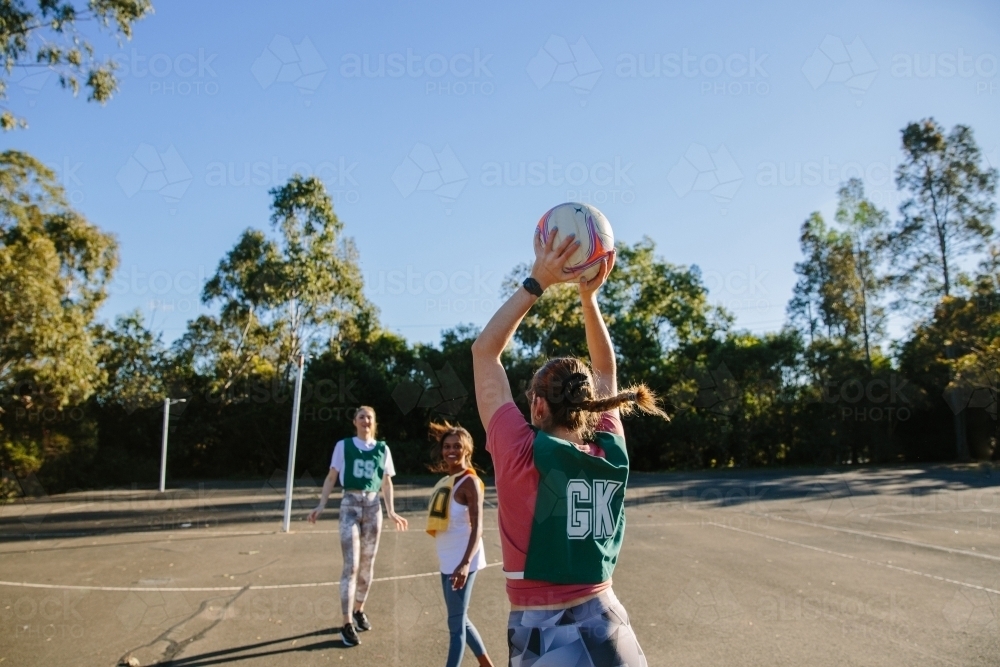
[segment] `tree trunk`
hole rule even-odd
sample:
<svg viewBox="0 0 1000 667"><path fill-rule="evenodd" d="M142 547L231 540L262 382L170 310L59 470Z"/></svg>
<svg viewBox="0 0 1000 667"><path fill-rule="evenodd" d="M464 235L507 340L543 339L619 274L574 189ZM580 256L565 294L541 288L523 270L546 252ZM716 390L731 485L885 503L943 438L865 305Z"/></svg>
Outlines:
<svg viewBox="0 0 1000 667"><path fill-rule="evenodd" d="M969 451L967 437L967 431L966 410L964 407L961 411L954 414L953 419L956 447L956 457L959 462L967 462L971 459ZM947 359L952 360L956 358L953 345L947 344L945 347L945 354Z"/></svg>
<svg viewBox="0 0 1000 667"><path fill-rule="evenodd" d="M1000 461L1000 414L994 415L995 431L993 441L993 447L991 457L991 461Z"/></svg>
<svg viewBox="0 0 1000 667"><path fill-rule="evenodd" d="M954 416L954 425L956 437L956 454L958 462L967 462L971 459L968 446L967 437L967 427L966 412L964 408L963 410Z"/></svg>

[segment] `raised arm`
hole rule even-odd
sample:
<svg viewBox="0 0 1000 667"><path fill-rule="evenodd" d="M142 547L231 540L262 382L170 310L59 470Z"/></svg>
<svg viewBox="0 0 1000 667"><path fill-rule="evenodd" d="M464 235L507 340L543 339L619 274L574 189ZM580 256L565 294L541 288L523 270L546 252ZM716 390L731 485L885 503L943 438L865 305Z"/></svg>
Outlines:
<svg viewBox="0 0 1000 667"><path fill-rule="evenodd" d="M518 326L537 298L522 288L518 288L492 317L472 346L473 362L477 405L484 428L488 429L493 415L503 405L513 400L507 376L501 362L501 354L511 340ZM530 274L544 290L554 284L576 279L579 273L564 274L563 269L570 256L579 244L572 235L567 236L558 248L554 247L555 233L554 229L547 244L542 244L540 234L536 232L534 244L535 261Z"/></svg>
<svg viewBox="0 0 1000 667"><path fill-rule="evenodd" d="M591 365L594 375L597 396L602 397L617 394L616 361L615 353L609 333L598 306L597 293L606 280L614 265L615 255L613 251L608 258L602 261L600 272L591 281L579 283L586 337Z"/></svg>

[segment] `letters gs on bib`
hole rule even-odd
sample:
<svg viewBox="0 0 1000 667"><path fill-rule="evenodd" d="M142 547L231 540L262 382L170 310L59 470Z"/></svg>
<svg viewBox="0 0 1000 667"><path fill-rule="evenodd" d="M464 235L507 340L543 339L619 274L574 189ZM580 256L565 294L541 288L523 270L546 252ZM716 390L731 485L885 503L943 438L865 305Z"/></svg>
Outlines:
<svg viewBox="0 0 1000 667"><path fill-rule="evenodd" d="M369 460L355 459L353 465L353 476L358 479L364 478L368 479L372 479L374 475L375 461Z"/></svg>
<svg viewBox="0 0 1000 667"><path fill-rule="evenodd" d="M615 532L615 518L612 514L611 503L614 495L623 484L617 481L596 479L591 482L581 479L570 479L567 484L566 490L567 506L567 538L572 539L585 539L592 535L595 540L609 539Z"/></svg>

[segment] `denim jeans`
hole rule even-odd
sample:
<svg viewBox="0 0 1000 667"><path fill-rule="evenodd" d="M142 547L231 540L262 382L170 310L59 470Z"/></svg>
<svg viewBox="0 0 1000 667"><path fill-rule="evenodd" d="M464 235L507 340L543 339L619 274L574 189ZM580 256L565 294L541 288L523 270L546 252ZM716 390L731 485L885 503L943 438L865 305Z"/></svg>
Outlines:
<svg viewBox="0 0 1000 667"><path fill-rule="evenodd" d="M476 628L468 618L468 611L476 572L470 572L464 588L457 590L452 590L449 574L441 574L442 585L448 616L447 622L450 634L450 643L446 667L459 667L462 661L465 646L466 642L474 655L478 657L487 653L482 640Z"/></svg>

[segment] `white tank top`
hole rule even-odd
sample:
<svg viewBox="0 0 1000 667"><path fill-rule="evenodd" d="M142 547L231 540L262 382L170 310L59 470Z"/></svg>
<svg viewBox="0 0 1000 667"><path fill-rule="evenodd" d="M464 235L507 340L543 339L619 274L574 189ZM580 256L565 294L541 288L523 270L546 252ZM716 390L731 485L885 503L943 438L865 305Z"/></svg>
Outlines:
<svg viewBox="0 0 1000 667"><path fill-rule="evenodd" d="M472 531L468 507L455 502L454 497L455 492L460 485L471 479L471 474L460 479L454 486L449 503L449 525L447 531L439 531L434 539L438 554L441 572L445 574L451 574L458 566L465 554ZM470 573L475 571L487 565L481 537L470 562Z"/></svg>

